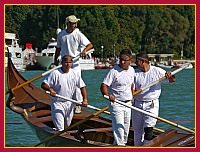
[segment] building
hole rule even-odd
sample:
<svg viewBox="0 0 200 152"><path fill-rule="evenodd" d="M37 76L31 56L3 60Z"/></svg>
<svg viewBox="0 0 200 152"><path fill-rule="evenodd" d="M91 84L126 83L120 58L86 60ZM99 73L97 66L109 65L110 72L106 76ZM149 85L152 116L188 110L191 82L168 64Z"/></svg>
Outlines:
<svg viewBox="0 0 200 152"><path fill-rule="evenodd" d="M157 63L161 63L167 65L172 65L173 63L172 64L173 60L174 54L147 54L151 63L151 64L156 65Z"/></svg>

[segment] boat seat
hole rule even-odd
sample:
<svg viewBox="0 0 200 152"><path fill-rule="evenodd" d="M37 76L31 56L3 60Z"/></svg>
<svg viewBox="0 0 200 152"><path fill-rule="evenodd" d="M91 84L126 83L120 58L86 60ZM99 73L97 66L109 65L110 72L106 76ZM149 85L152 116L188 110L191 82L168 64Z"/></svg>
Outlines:
<svg viewBox="0 0 200 152"><path fill-rule="evenodd" d="M51 115L51 111L49 110L37 110L39 111L34 111L30 112L35 116L38 117L42 117L46 116Z"/></svg>
<svg viewBox="0 0 200 152"><path fill-rule="evenodd" d="M82 131L83 133L94 132L99 132L97 133L102 132L112 132L112 127L107 127L103 128L95 128L89 129L85 129ZM72 134L75 133L76 133L80 130L69 130L71 131L66 131Z"/></svg>
<svg viewBox="0 0 200 152"><path fill-rule="evenodd" d="M95 118L91 118L91 120L95 121L108 125L112 126L112 122L110 122L100 119Z"/></svg>
<svg viewBox="0 0 200 152"><path fill-rule="evenodd" d="M171 129L166 130L164 133L162 133L150 141L143 146L149 146L154 147L159 146L163 146L162 143L168 140L172 137L176 135L177 134L177 130Z"/></svg>
<svg viewBox="0 0 200 152"><path fill-rule="evenodd" d="M35 116L31 115L33 116L29 116L28 120L34 124L42 122L47 122L52 121L52 117L51 116L39 117L39 118Z"/></svg>
<svg viewBox="0 0 200 152"><path fill-rule="evenodd" d="M112 122L109 122L102 119L98 119L98 116L96 116L92 118L89 119L95 121L108 125L112 126ZM82 119L80 120L87 118L84 116L81 117L80 115L79 117L75 116L72 118L76 120L78 119Z"/></svg>
<svg viewBox="0 0 200 152"><path fill-rule="evenodd" d="M107 127L105 128L100 128L86 129L82 131L84 132L112 132L112 127Z"/></svg>

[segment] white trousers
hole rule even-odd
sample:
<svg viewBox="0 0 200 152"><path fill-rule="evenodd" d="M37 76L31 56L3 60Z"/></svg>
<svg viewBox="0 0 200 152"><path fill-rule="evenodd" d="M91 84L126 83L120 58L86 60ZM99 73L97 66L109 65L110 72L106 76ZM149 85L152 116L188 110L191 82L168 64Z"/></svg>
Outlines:
<svg viewBox="0 0 200 152"><path fill-rule="evenodd" d="M55 126L56 130L61 131L65 129L65 128L70 126L73 116L73 110L74 104L68 101L69 102L59 102L51 101L51 105L52 117L53 122Z"/></svg>
<svg viewBox="0 0 200 152"><path fill-rule="evenodd" d="M142 146L144 143L144 128L147 127L154 127L156 125L157 119L154 118L139 112L135 110L132 110L132 124L134 131L134 145L137 146ZM133 106L143 110L150 113L155 114L153 115L158 116L159 110L159 100L157 99L155 100L146 102L144 101L139 101L135 100Z"/></svg>
<svg viewBox="0 0 200 152"><path fill-rule="evenodd" d="M75 92L73 95L73 98L78 101L81 101L82 103L83 99L80 88L76 87ZM77 72L77 74L81 76L81 70L80 65L72 68Z"/></svg>
<svg viewBox="0 0 200 152"><path fill-rule="evenodd" d="M115 102L110 102L109 107L110 105L110 109L109 109L111 113L112 122L112 126L114 138L114 142L113 145L125 146L126 142L127 143L129 131L130 125L131 113L131 109L122 105L119 104ZM131 101L125 104L130 105L131 105Z"/></svg>

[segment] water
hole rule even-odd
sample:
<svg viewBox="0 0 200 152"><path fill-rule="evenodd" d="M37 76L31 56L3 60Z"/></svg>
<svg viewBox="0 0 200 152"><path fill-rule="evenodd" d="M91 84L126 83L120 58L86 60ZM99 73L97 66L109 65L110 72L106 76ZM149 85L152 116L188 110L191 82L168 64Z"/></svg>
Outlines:
<svg viewBox="0 0 200 152"><path fill-rule="evenodd" d="M160 111L159 116L168 120L194 120L195 116L195 69L188 69L180 72L176 74L177 82L173 83L162 84L162 93L160 99ZM8 146L18 146L16 147L32 146L40 142L34 133L28 125L23 123L24 121L21 116L16 114L10 110L6 106L5 129L5 145ZM102 81L108 70L104 69L100 70L96 70L82 71L82 76L87 86L88 100L89 104L97 107L102 108L106 106L108 101L102 97L100 90L100 86ZM45 71L25 71L20 73L28 80L44 72ZM174 122L190 129L194 129L195 127L194 121L187 122ZM162 129L175 128L168 124L162 122L158 122L156 127ZM34 86L40 87L42 80L43 82L44 77L40 78L40 79L33 82ZM105 114L100 115L105 117L110 118L110 116ZM19 124L8 124L8 122L16 122Z"/></svg>

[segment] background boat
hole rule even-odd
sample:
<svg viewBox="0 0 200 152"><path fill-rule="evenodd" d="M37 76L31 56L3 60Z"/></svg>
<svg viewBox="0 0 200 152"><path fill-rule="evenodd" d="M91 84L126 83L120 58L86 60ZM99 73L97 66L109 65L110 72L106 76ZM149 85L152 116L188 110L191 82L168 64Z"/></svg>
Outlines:
<svg viewBox="0 0 200 152"><path fill-rule="evenodd" d="M193 63L186 63L188 62L184 63L185 64L188 64L188 67L185 69L190 69L194 68L192 64ZM171 67L173 68L180 68L183 64L177 64L173 66Z"/></svg>
<svg viewBox="0 0 200 152"><path fill-rule="evenodd" d="M95 64L95 69L110 69L112 66L110 63L106 62L99 62Z"/></svg>
<svg viewBox="0 0 200 152"><path fill-rule="evenodd" d="M7 67L8 61L8 55L11 58L13 63L17 70L24 70L23 55L22 49L19 45L18 43L18 39L16 38L16 34L14 33L5 33L5 68Z"/></svg>
<svg viewBox="0 0 200 152"><path fill-rule="evenodd" d="M163 68L172 68L174 66L170 65L169 65L161 63L157 63L156 66Z"/></svg>
<svg viewBox="0 0 200 152"><path fill-rule="evenodd" d="M36 58L37 63L45 70L46 70L50 69L54 67L54 57L56 49L57 43L55 39L53 37L49 42L49 44L48 44L46 49L42 50L41 53L37 53L35 58Z"/></svg>

